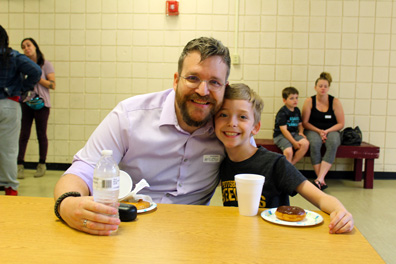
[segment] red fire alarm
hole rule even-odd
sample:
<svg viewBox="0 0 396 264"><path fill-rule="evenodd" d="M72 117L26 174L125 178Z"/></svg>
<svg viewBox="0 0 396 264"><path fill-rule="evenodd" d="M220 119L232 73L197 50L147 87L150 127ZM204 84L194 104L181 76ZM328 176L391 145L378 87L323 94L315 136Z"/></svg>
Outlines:
<svg viewBox="0 0 396 264"><path fill-rule="evenodd" d="M166 1L166 14L169 16L175 16L179 15L179 2L177 1Z"/></svg>

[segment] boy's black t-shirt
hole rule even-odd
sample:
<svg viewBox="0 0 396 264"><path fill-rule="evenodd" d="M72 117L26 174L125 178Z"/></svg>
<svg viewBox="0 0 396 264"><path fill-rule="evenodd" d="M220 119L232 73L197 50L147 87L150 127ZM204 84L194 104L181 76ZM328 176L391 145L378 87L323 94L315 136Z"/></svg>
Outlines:
<svg viewBox="0 0 396 264"><path fill-rule="evenodd" d="M289 205L289 195L293 197L296 193L295 189L306 179L291 163L289 163L283 155L269 151L263 147L259 147L257 151L253 156L246 160L241 162L233 162L227 156L222 163L220 167L220 177L222 190L223 204L225 206L238 206L235 181L233 177L237 174L247 173L263 175L265 178L260 204L260 208L272 208L284 205Z"/></svg>
<svg viewBox="0 0 396 264"><path fill-rule="evenodd" d="M281 107L276 116L275 122L275 126L274 130L273 137L274 138L282 134L280 127L281 126L287 125L287 128L290 133L298 133L298 126L302 121L301 113L298 107L294 107L294 111L290 111L285 105Z"/></svg>

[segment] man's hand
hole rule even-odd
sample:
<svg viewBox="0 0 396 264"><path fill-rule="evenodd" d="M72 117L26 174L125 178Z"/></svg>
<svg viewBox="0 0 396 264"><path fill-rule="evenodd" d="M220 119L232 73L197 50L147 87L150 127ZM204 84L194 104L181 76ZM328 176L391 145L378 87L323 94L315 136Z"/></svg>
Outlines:
<svg viewBox="0 0 396 264"><path fill-rule="evenodd" d="M84 196L82 197L68 197L62 201L59 207L59 212L63 219L70 227L90 234L99 235L110 235L112 231L117 230L120 223L119 219L110 215L117 215L118 211L117 209L100 203L94 202L92 196Z"/></svg>

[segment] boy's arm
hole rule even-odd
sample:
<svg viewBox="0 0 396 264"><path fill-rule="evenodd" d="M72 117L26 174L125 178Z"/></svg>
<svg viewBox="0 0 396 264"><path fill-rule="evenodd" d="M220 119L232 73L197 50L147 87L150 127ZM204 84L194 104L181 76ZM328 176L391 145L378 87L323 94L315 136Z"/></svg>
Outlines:
<svg viewBox="0 0 396 264"><path fill-rule="evenodd" d="M296 141L288 130L287 127L287 125L283 125L285 126L279 126L280 129L284 137L291 142L293 146L295 149L299 149L300 146L298 142Z"/></svg>
<svg viewBox="0 0 396 264"><path fill-rule="evenodd" d="M298 126L299 135L303 136L305 139L306 137L304 133L304 128L302 124L302 122L300 122Z"/></svg>
<svg viewBox="0 0 396 264"><path fill-rule="evenodd" d="M297 192L314 205L326 213L330 214L329 233L334 234L342 233L346 233L352 231L354 226L354 221L352 215L347 211L343 205L338 199L333 196L327 194L320 190L307 180L304 180L296 189Z"/></svg>

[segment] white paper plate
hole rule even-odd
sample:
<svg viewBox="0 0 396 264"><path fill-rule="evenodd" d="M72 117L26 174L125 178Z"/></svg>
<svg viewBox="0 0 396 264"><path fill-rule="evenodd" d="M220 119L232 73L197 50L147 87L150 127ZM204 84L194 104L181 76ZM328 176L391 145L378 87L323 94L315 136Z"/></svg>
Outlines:
<svg viewBox="0 0 396 264"><path fill-rule="evenodd" d="M131 178L127 172L120 170L120 186L119 195L119 199L123 199L132 191L132 187L133 183Z"/></svg>
<svg viewBox="0 0 396 264"><path fill-rule="evenodd" d="M137 210L137 213L141 213L148 212L154 210L157 206L157 204L153 202L152 202L150 206L150 207L143 209Z"/></svg>
<svg viewBox="0 0 396 264"><path fill-rule="evenodd" d="M291 226L311 226L319 224L323 221L323 217L320 215L314 212L308 210L304 210L306 211L306 218L301 221L295 222L285 221L281 220L276 217L275 212L278 208L271 208L273 209L268 209L264 211L261 213L261 217L267 221L277 224Z"/></svg>

